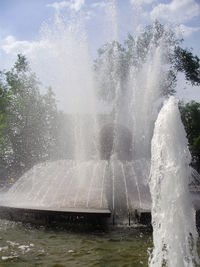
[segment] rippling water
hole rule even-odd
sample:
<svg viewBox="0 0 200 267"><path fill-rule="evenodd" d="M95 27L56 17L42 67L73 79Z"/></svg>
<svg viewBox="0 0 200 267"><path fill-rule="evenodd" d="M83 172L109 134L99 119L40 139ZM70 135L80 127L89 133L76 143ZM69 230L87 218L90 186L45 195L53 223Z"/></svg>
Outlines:
<svg viewBox="0 0 200 267"><path fill-rule="evenodd" d="M148 266L148 254L152 249L152 237L151 232L144 229L140 229L128 228L124 229L120 228L108 231L85 229L84 231L80 229L75 228L67 230L43 227L35 227L18 223L11 222L4 220L0 220L0 267L25 267L30 267L34 266L47 267L82 266L91 267L95 266L102 267L133 267Z"/></svg>
<svg viewBox="0 0 200 267"><path fill-rule="evenodd" d="M125 230L120 228L109 231L89 231L89 229L82 231L74 229L73 230L51 229L42 227L38 228L28 225L0 220L0 266L25 266L29 267L34 266L50 266L54 267L73 266L107 266L105 267L128 266L138 267L141 266L147 266L148 256L148 251L152 246L152 242L151 233L130 228Z"/></svg>

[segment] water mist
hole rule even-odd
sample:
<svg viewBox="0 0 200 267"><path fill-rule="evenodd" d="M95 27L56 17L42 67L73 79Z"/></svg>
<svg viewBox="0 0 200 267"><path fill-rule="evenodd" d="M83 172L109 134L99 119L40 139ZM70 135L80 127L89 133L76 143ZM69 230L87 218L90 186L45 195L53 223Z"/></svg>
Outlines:
<svg viewBox="0 0 200 267"><path fill-rule="evenodd" d="M195 224L195 212L192 203L191 197L188 186L188 178L190 174L190 165L191 157L187 145L186 134L181 120L177 102L174 97L170 97L165 103L159 114L155 124L154 134L151 144L151 150L152 156L151 161L150 186L152 201L152 214L153 236L154 247L149 264L150 267L159 267L164 266L175 267L192 267L199 262L198 257L196 243L198 237Z"/></svg>
<svg viewBox="0 0 200 267"><path fill-rule="evenodd" d="M159 113L168 92L164 92L162 86L168 78L171 52L174 48L170 32L163 27L163 31L157 28L157 23L153 24L148 40L142 40L142 34L132 42L131 53L125 55L118 42L118 22L116 4L116 0L110 0L107 13L112 30L107 41L113 40L105 45L108 49L98 57L100 67L94 70L92 61L90 57L88 39L82 20L79 15L71 14L67 21L57 12L54 23L42 25L39 49L30 55L31 67L41 81L46 81L60 97L59 107L70 117L71 133L69 142L73 150L69 158L60 159L52 162L44 162L36 165L26 173L10 188L1 201L1 205L10 207L62 210L66 211L84 209L91 213L91 209L111 211L115 216L116 225L121 222L128 224L134 222L134 213L151 211L151 195L152 197L152 213L154 232L154 250L149 263L150 267L159 267L165 264L170 267L192 266L198 260L196 250L197 235L194 222L194 211L192 207L188 185L190 155L187 148L187 142L176 102L171 97ZM99 99L96 94L100 87L106 99L105 106L111 111L109 115L105 113L101 124L98 112ZM150 195L148 180L151 162Z"/></svg>

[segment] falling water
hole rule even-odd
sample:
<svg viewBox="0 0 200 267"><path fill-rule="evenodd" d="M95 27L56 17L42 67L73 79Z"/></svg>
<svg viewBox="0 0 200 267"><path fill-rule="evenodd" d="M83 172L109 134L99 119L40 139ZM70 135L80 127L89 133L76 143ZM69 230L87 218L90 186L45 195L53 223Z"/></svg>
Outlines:
<svg viewBox="0 0 200 267"><path fill-rule="evenodd" d="M95 88L94 73L92 65L92 60L89 53L88 40L84 26L80 18L77 18L71 13L71 19L67 20L57 12L53 23L46 23L41 27L40 42L43 46L30 56L31 66L41 81L45 81L45 83L52 86L53 90L59 97L59 108L70 115L72 127L73 159L82 161L94 158L98 159L98 152L97 148L98 144L98 138L97 134L99 130L97 119L97 99L95 93Z"/></svg>
<svg viewBox="0 0 200 267"><path fill-rule="evenodd" d="M44 24L41 29L40 42L41 46L30 58L33 69L41 81L49 79L49 83L60 96L59 105L64 112L70 113L72 124L72 140L73 154L69 160L64 159L51 162L41 163L35 166L26 173L12 186L1 200L1 205L27 208L68 210L73 209L108 209L114 212L118 223L136 210L141 211L151 211L151 198L148 181L151 157L151 142L152 136L152 154L151 177L150 185L153 203L152 209L154 233L154 250L149 264L153 267L165 265L178 267L193 266L193 262L197 262L196 245L197 236L194 225L194 216L187 184L190 157L186 147L185 135L176 104L172 98L167 103L159 114L153 137L154 124L165 97L160 85L166 80L169 69L167 42L165 34L155 42L156 36L156 28L153 24L152 37L144 59L140 61L137 39L133 45L135 60L138 64L129 64L126 68L125 76L121 68L123 59L117 39L118 33L116 1L111 0L107 14L111 21L113 32L112 36L115 41L108 44L113 49L113 53L108 49L101 59L101 66L95 73L88 47L88 39L82 20L71 15L71 19L67 21L57 13L53 24ZM103 125L99 123L97 106L99 102L96 93L101 83L106 93L106 97L110 112L108 122ZM108 153L99 153L103 146ZM105 132L105 138L100 141Z"/></svg>
<svg viewBox="0 0 200 267"><path fill-rule="evenodd" d="M197 235L195 223L195 214L188 186L190 171L189 165L191 160L191 156L187 147L187 143L186 134L180 116L177 103L174 97L170 97L161 110L156 121L151 147L152 156L151 161L150 188L152 199L152 218L154 247L149 266L154 267L166 266L173 267L194 266L198 262L198 258L196 245L197 239Z"/></svg>
<svg viewBox="0 0 200 267"><path fill-rule="evenodd" d="M133 140L134 152L136 158L144 157L150 160L150 146L151 140L153 133L153 126L163 101L163 95L161 91L160 85L160 81L165 77L166 73L164 69L165 62L163 58L164 56L164 52L162 48L162 41L159 46L156 47L152 44L149 49L146 61L143 65L139 71L132 68L130 70L130 81L131 95L130 108L131 112Z"/></svg>

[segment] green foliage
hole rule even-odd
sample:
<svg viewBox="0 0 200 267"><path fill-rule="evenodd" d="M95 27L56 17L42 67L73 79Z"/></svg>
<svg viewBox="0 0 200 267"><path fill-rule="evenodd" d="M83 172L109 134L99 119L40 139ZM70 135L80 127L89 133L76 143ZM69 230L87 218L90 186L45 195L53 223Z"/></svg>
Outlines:
<svg viewBox="0 0 200 267"><path fill-rule="evenodd" d="M190 101L192 102L186 104L182 103L180 103L179 108L180 108L181 116L186 131L189 144L189 148L191 152L193 164L199 172L200 170L200 103L194 102L196 101Z"/></svg>
<svg viewBox="0 0 200 267"><path fill-rule="evenodd" d="M152 47L152 46L157 47L161 42L164 48L165 54L165 64L169 63L172 57L171 52L171 47L177 44L178 42L175 38L173 32L169 30L165 30L163 24L162 26L157 20L153 25L146 28L146 31L136 38L134 38L129 34L126 40L121 44L115 41L106 44L98 50L98 57L95 61L95 69L97 74L97 78L99 86L99 93L100 97L109 102L115 98L116 88L120 86L122 90L126 90L127 86L127 76L129 73L131 67L134 67L135 71L139 71L147 59L148 54ZM160 81L160 85L163 89L163 94L174 93L174 84L176 77L172 69L170 69L164 80L164 78Z"/></svg>
<svg viewBox="0 0 200 267"><path fill-rule="evenodd" d="M126 59L126 51L124 47L120 44L115 41L111 43L106 43L103 47L98 50L98 54L99 58L95 61L95 70L97 74L97 78L99 82L100 87L99 94L100 97L110 102L114 99L116 91L116 84L118 80L120 82L120 86L125 86L126 76L128 73L128 62Z"/></svg>
<svg viewBox="0 0 200 267"><path fill-rule="evenodd" d="M126 40L121 44L115 41L106 44L98 50L98 57L95 61L94 67L95 67L97 79L99 86L99 97L109 102L110 102L115 98L116 88L120 86L123 91L127 89L126 79L131 67L133 67L137 75L137 73L146 61L151 50L161 45L163 54L163 65L169 66L164 76L160 78L160 87L163 95L169 95L174 94L176 85L178 72L183 72L187 80L191 82L192 85L200 85L200 61L197 56L193 56L192 52L189 51L180 47L182 40L177 39L173 31L165 27L156 20L153 25L146 27L145 31L136 38L129 34Z"/></svg>
<svg viewBox="0 0 200 267"><path fill-rule="evenodd" d="M9 166L11 171L20 174L27 169L28 169L38 162L51 158L52 152L56 142L56 124L57 110L55 98L51 88L49 88L46 94L41 95L39 88L39 83L35 75L31 71L26 58L22 55L18 55L18 59L11 70L4 73L2 73L0 85L0 138L1 152L0 150L1 159Z"/></svg>
<svg viewBox="0 0 200 267"><path fill-rule="evenodd" d="M29 65L27 60L25 56L21 54L18 54L18 58L14 65L14 68L18 74L20 73L24 73L28 71L29 69Z"/></svg>
<svg viewBox="0 0 200 267"><path fill-rule="evenodd" d="M3 72L0 72L0 159L2 155L6 144L6 136L5 132L6 126L6 111L9 104L9 96L5 79L4 75L5 76Z"/></svg>
<svg viewBox="0 0 200 267"><path fill-rule="evenodd" d="M184 72L186 79L192 83L192 85L200 85L200 59L196 56L193 55L192 52L186 49L182 49L182 48L178 46L175 50L174 63L174 67L175 67L177 71Z"/></svg>

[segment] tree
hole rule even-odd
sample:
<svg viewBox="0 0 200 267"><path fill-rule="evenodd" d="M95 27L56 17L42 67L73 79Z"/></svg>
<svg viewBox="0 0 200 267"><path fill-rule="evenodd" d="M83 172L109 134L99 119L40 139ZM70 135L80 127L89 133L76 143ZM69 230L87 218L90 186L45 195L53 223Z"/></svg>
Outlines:
<svg viewBox="0 0 200 267"><path fill-rule="evenodd" d="M100 97L109 102L115 98L115 93L117 85L117 82L119 82L120 86L124 86L128 72L128 62L126 59L126 51L124 47L122 45L115 41L111 42L113 43L106 43L103 47L98 50L98 56L99 56L97 60L95 60L95 65L94 65L97 76L99 86L99 92L98 92Z"/></svg>
<svg viewBox="0 0 200 267"><path fill-rule="evenodd" d="M38 162L51 158L52 152L56 142L56 138L55 134L57 110L56 103L52 90L49 88L46 94L41 95L39 88L39 83L34 73L31 72L28 62L25 56L19 54L17 60L13 67L10 71L4 72L1 81L4 81L4 87L3 87L7 97L7 102L1 98L5 106L4 124L1 123L1 128L3 125L4 131L3 139L4 141L4 148L1 149L2 156L9 166L11 171L16 173L19 175L24 171L28 169Z"/></svg>
<svg viewBox="0 0 200 267"><path fill-rule="evenodd" d="M156 20L152 25L148 26L143 33L136 38L129 34L126 40L121 44L115 41L106 44L98 50L98 57L95 61L94 65L99 86L99 96L110 103L115 97L116 90L117 86L121 86L121 90L126 90L127 75L129 74L130 68L134 68L136 73L139 71L148 58L149 54L160 45L163 52L163 64L169 67L166 69L166 74L160 77L160 87L163 95L170 95L175 93L175 90L178 72L183 72L187 80L193 85L200 85L200 61L198 57L193 55L191 51L181 48L182 40L177 39L174 32L172 30L165 27Z"/></svg>
<svg viewBox="0 0 200 267"><path fill-rule="evenodd" d="M4 133L5 127L5 121L6 111L9 101L9 99L7 89L4 78L4 76L3 72L0 72L0 151L2 151L5 145L5 137ZM1 154L0 152L0 156L1 158Z"/></svg>
<svg viewBox="0 0 200 267"><path fill-rule="evenodd" d="M186 104L182 103L179 104L179 106L181 114L182 121L184 125L186 131L189 144L189 148L191 152L192 158L192 164L199 172L200 170L200 103L194 102L196 101L190 101L192 102Z"/></svg>
<svg viewBox="0 0 200 267"><path fill-rule="evenodd" d="M7 179L8 173L7 169L8 167L6 159L6 153L5 155L7 141L6 126L6 111L9 104L9 95L8 95L6 83L4 73L2 72L0 72L0 183L4 182Z"/></svg>
<svg viewBox="0 0 200 267"><path fill-rule="evenodd" d="M55 152L58 142L58 137L60 128L59 121L59 116L60 112L58 112L54 93L51 87L49 87L47 91L47 93L42 96L41 96L43 112L43 116L41 117L40 126L40 128L42 124L42 128L41 135L44 137L43 144L42 150L43 148L42 156L43 160L48 159L55 158Z"/></svg>
<svg viewBox="0 0 200 267"><path fill-rule="evenodd" d="M187 81L191 82L192 85L200 85L200 59L196 56L193 55L192 52L187 49L184 49L179 46L177 48L176 46L174 53L174 57L173 61L174 67L177 71L182 72L185 74L185 77Z"/></svg>

